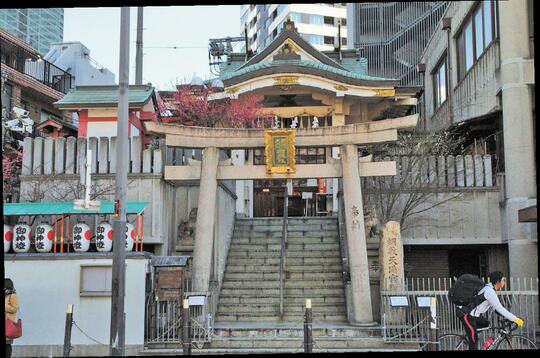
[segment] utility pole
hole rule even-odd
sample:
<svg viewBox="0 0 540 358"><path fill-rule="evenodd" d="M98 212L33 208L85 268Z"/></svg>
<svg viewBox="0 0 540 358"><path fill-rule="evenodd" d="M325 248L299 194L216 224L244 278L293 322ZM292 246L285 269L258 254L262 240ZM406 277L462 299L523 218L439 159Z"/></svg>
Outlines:
<svg viewBox="0 0 540 358"><path fill-rule="evenodd" d="M113 225L114 232L113 243L112 291L111 304L110 345L110 356L124 356L125 350L125 330L124 309L125 287L125 242L126 220L127 186L128 161L124 160L128 154L128 112L129 56L130 21L130 7L121 7L120 51L119 62L119 88L117 130L117 156L115 206L115 219Z"/></svg>
<svg viewBox="0 0 540 358"><path fill-rule="evenodd" d="M138 7L137 20L137 28L136 51L136 64L135 85L142 85L143 58L143 7Z"/></svg>

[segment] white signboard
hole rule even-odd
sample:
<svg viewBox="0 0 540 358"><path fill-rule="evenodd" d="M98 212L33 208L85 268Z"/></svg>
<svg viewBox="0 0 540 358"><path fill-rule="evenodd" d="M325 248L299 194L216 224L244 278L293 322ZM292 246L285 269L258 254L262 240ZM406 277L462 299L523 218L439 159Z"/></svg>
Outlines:
<svg viewBox="0 0 540 358"><path fill-rule="evenodd" d="M392 307L408 306L408 301L407 296L391 296L390 299L390 303Z"/></svg>
<svg viewBox="0 0 540 358"><path fill-rule="evenodd" d="M417 301L418 307L430 307L431 305L431 297L417 297Z"/></svg>
<svg viewBox="0 0 540 358"><path fill-rule="evenodd" d="M313 193L311 192L302 192L302 199L312 199L313 197Z"/></svg>
<svg viewBox="0 0 540 358"><path fill-rule="evenodd" d="M205 296L189 296L188 298L189 302L189 306L200 306L205 304Z"/></svg>
<svg viewBox="0 0 540 358"><path fill-rule="evenodd" d="M316 187L318 186L317 179L307 179L307 186L311 186Z"/></svg>

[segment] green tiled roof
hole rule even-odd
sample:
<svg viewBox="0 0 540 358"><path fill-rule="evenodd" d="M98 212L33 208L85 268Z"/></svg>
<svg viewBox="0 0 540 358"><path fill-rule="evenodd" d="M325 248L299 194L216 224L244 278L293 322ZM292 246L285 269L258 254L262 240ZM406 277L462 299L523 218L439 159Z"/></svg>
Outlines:
<svg viewBox="0 0 540 358"><path fill-rule="evenodd" d="M363 80L382 81L395 80L386 78L369 76L364 71L360 72L355 72L343 70L318 62L306 60L278 60L274 61L261 62L248 66L236 71L227 71L220 76L220 80L226 80L258 70L266 68L285 66L297 66L309 68L319 69L327 72L336 74L355 79Z"/></svg>
<svg viewBox="0 0 540 358"><path fill-rule="evenodd" d="M53 104L60 108L67 108L82 105L104 106L109 105L117 105L119 92L118 86L78 86L70 90L62 99L61 99ZM146 85L134 85L129 87L128 95L130 105L144 104L150 99L154 91L153 87Z"/></svg>

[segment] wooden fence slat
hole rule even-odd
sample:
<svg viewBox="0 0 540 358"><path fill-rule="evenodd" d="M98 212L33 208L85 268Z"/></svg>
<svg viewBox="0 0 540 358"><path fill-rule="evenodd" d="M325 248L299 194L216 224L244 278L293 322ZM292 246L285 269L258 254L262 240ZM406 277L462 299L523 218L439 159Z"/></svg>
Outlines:
<svg viewBox="0 0 540 358"><path fill-rule="evenodd" d="M140 173L141 171L141 137L137 136L132 138L131 143L131 172L134 173Z"/></svg>
<svg viewBox="0 0 540 358"><path fill-rule="evenodd" d="M76 170L76 149L77 145L76 138L74 137L68 137L66 143L66 152L65 173L68 174L74 174Z"/></svg>
<svg viewBox="0 0 540 358"><path fill-rule="evenodd" d="M47 175L51 175L53 173L54 159L54 139L50 137L48 137L44 139L43 162L43 174Z"/></svg>
<svg viewBox="0 0 540 358"><path fill-rule="evenodd" d="M474 155L474 166L475 182L475 186L478 187L483 187L484 185L484 177L483 160L482 155Z"/></svg>
<svg viewBox="0 0 540 358"><path fill-rule="evenodd" d="M153 151L154 160L152 169L154 174L155 173L157 174L163 172L163 164L162 151L161 149L157 149Z"/></svg>
<svg viewBox="0 0 540 358"><path fill-rule="evenodd" d="M438 159L438 163L437 161L438 171L437 173L438 177L438 186L441 187L446 187L446 160L445 156L439 156Z"/></svg>
<svg viewBox="0 0 540 358"><path fill-rule="evenodd" d="M465 169L466 187L470 187L474 186L474 168L473 159L471 155L465 155Z"/></svg>
<svg viewBox="0 0 540 358"><path fill-rule="evenodd" d="M99 153L98 148L98 138L96 137L89 137L88 140L89 150L92 152L91 157L91 174L93 174L97 173L97 166Z"/></svg>
<svg viewBox="0 0 540 358"><path fill-rule="evenodd" d="M83 166L86 164L86 158L87 142L87 138L83 137L78 137L77 140L77 148L76 165L75 167L76 173L80 174L84 168Z"/></svg>
<svg viewBox="0 0 540 358"><path fill-rule="evenodd" d="M33 152L33 161L32 174L37 175L39 175L43 173L43 138L38 137L34 139Z"/></svg>
<svg viewBox="0 0 540 358"><path fill-rule="evenodd" d="M111 137L109 143L109 155L108 153L109 161L109 173L116 173L116 149L117 137Z"/></svg>
<svg viewBox="0 0 540 358"><path fill-rule="evenodd" d="M109 143L109 138L107 137L100 137L99 140L99 163L98 172L104 174L108 172L109 158L108 159L109 153L108 147Z"/></svg>
<svg viewBox="0 0 540 358"><path fill-rule="evenodd" d="M55 139L54 150L55 154L54 155L55 159L54 172L57 174L63 174L65 170L66 159L67 159L65 154L66 146L66 139L61 137Z"/></svg>
<svg viewBox="0 0 540 358"><path fill-rule="evenodd" d="M21 174L25 175L29 175L32 173L33 165L33 145L34 143L32 138L28 137L26 137L25 139L24 137L23 150L23 154L22 163Z"/></svg>
<svg viewBox="0 0 540 358"><path fill-rule="evenodd" d="M456 178L457 186L460 187L464 187L465 185L465 171L463 157L462 155L458 155L455 157L456 171Z"/></svg>
<svg viewBox="0 0 540 358"><path fill-rule="evenodd" d="M492 160L491 155L484 155L483 158L484 162L485 184L486 187L490 187L493 186L492 164Z"/></svg>
<svg viewBox="0 0 540 358"><path fill-rule="evenodd" d="M152 150L150 149L145 149L143 152L143 173L149 173L151 172L152 158Z"/></svg>

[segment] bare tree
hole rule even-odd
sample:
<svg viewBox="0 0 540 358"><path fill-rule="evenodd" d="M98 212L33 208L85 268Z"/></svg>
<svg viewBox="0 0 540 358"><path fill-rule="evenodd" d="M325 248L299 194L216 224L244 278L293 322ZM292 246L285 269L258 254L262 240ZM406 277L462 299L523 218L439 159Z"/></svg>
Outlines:
<svg viewBox="0 0 540 358"><path fill-rule="evenodd" d="M432 164L440 156L454 155L462 152L462 139L447 132L421 134L410 132L403 132L398 135L398 141L394 143L374 145L364 148L367 152L373 155L374 160L389 160L396 157L400 158L397 164L397 175L393 177L371 177L363 178L363 194L369 225L371 225L370 232L380 234L380 227L385 225L389 221L398 221L402 231L411 227L408 219L415 215L428 211L446 202L461 197L461 193L453 194L443 199L438 199L437 193L442 191L437 186L437 167Z"/></svg>

